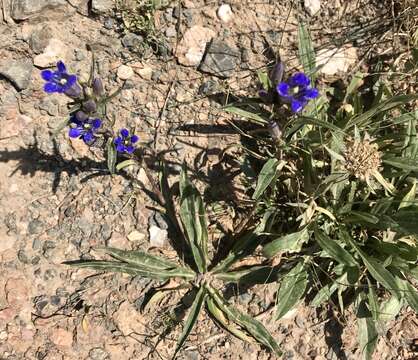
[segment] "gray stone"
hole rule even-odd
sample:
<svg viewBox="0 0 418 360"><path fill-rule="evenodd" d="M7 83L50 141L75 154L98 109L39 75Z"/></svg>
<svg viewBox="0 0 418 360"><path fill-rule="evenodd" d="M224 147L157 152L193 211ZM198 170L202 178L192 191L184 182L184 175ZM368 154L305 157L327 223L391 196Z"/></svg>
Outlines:
<svg viewBox="0 0 418 360"><path fill-rule="evenodd" d="M32 33L30 38L29 40L29 44L34 53L38 54L42 53L47 46L51 38L52 30L51 28L47 26L43 26L42 28L37 29Z"/></svg>
<svg viewBox="0 0 418 360"><path fill-rule="evenodd" d="M246 305L247 305L251 302L252 298L252 295L248 293L242 293L244 294L240 294L238 298L240 303Z"/></svg>
<svg viewBox="0 0 418 360"><path fill-rule="evenodd" d="M110 30L112 29L114 25L114 21L111 17L107 17L104 21L104 26L106 29Z"/></svg>
<svg viewBox="0 0 418 360"><path fill-rule="evenodd" d="M3 63L0 67L0 75L2 75L12 82L18 90L24 90L29 86L31 78L33 67L31 60L21 59L23 60L12 61L6 62L8 63Z"/></svg>
<svg viewBox="0 0 418 360"><path fill-rule="evenodd" d="M66 0L12 0L11 5L11 17L15 20L24 20L33 17L42 13L46 10L58 8L67 4Z"/></svg>
<svg viewBox="0 0 418 360"><path fill-rule="evenodd" d="M89 351L89 358L92 360L105 360L110 359L109 355L103 348L97 347L98 348L94 348Z"/></svg>
<svg viewBox="0 0 418 360"><path fill-rule="evenodd" d="M175 27L176 26L171 26L166 29L165 34L168 37L176 37L177 35L177 31Z"/></svg>
<svg viewBox="0 0 418 360"><path fill-rule="evenodd" d="M91 4L91 8L94 13L99 14L106 14L110 13L113 8L114 4L113 0L92 0Z"/></svg>
<svg viewBox="0 0 418 360"><path fill-rule="evenodd" d="M35 219L29 222L27 230L29 234L33 235L34 234L39 234L42 230L43 224L44 226L43 222L37 219Z"/></svg>
<svg viewBox="0 0 418 360"><path fill-rule="evenodd" d="M153 225L152 224L149 228L150 245L154 247L162 247L168 244L168 234L167 230L162 229L157 226Z"/></svg>
<svg viewBox="0 0 418 360"><path fill-rule="evenodd" d="M123 46L129 48L136 47L140 46L143 42L144 40L142 36L132 33L127 33L122 39L121 41Z"/></svg>
<svg viewBox="0 0 418 360"><path fill-rule="evenodd" d="M236 67L237 67L240 58L238 50L230 47L230 46L219 40L212 40L208 47L202 63L199 69L204 72L223 78L227 78L232 76Z"/></svg>

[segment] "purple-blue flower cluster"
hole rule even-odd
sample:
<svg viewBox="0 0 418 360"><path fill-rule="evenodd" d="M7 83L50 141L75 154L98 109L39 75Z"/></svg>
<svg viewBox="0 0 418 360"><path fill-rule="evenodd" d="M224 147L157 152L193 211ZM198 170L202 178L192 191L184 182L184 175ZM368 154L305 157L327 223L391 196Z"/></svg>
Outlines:
<svg viewBox="0 0 418 360"><path fill-rule="evenodd" d="M309 101L318 97L319 93L316 88L311 87L311 83L309 78L304 73L300 72L293 75L285 82L280 82L276 88L277 92L284 101L290 103L292 112L297 113L303 110L303 108L307 105Z"/></svg>
<svg viewBox="0 0 418 360"><path fill-rule="evenodd" d="M57 70L55 71L48 70L44 70L40 73L42 77L46 82L44 86L44 91L48 93L64 93L75 85L76 85L77 79L76 75L67 74L67 70L65 64L61 61L57 61Z"/></svg>
<svg viewBox="0 0 418 360"><path fill-rule="evenodd" d="M115 147L116 145L116 150L120 153L125 153L132 154L135 148L134 149L134 144L139 140L138 136L134 135L130 135L129 131L126 129L121 129L119 133L120 133L120 136L116 137L114 141Z"/></svg>
<svg viewBox="0 0 418 360"><path fill-rule="evenodd" d="M40 75L46 82L43 87L45 92L49 94L54 93L63 93L72 98L77 105L79 110L70 114L69 125L70 128L68 132L69 137L82 139L86 145L92 145L96 140L98 136L108 136L109 132L101 129L103 122L99 117L97 112L100 107L99 105L103 103L104 89L102 81L98 78L94 78L90 84L83 84L83 88L78 84L76 75L69 74L65 65L62 61L58 61L56 70L43 70ZM121 129L118 136L112 140L117 152L121 153L132 154L135 149L134 145L139 140L138 136L129 133L128 129Z"/></svg>

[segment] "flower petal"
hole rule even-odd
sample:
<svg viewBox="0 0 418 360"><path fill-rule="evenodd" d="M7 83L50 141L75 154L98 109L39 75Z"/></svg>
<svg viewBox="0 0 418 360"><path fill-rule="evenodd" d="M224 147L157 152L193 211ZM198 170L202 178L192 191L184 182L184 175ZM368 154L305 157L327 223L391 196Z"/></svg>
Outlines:
<svg viewBox="0 0 418 360"><path fill-rule="evenodd" d="M291 109L293 113L296 113L301 111L306 104L306 103L303 102L295 99L293 99L291 103Z"/></svg>
<svg viewBox="0 0 418 360"><path fill-rule="evenodd" d="M53 78L54 73L50 70L44 70L41 72L41 76L43 80L47 81L51 81Z"/></svg>
<svg viewBox="0 0 418 360"><path fill-rule="evenodd" d="M83 129L81 127L78 127L74 128L70 128L69 132L69 136L72 138L77 138L81 136L83 132Z"/></svg>
<svg viewBox="0 0 418 360"><path fill-rule="evenodd" d="M310 80L304 73L300 72L298 73L296 73L290 77L289 82L291 86L300 86L302 87L310 85Z"/></svg>
<svg viewBox="0 0 418 360"><path fill-rule="evenodd" d="M121 153L125 152L125 146L121 143L119 144L117 144L116 149L117 151Z"/></svg>
<svg viewBox="0 0 418 360"><path fill-rule="evenodd" d="M102 121L100 119L96 118L97 119L92 120L91 124L92 124L93 129L97 129L101 127Z"/></svg>
<svg viewBox="0 0 418 360"><path fill-rule="evenodd" d="M135 149L134 146L130 145L127 145L125 149L127 153L131 154L133 153Z"/></svg>
<svg viewBox="0 0 418 360"><path fill-rule="evenodd" d="M289 98L290 96L289 94L290 86L288 83L282 82L277 85L276 89L279 95L286 98Z"/></svg>
<svg viewBox="0 0 418 360"><path fill-rule="evenodd" d="M121 137L118 137L114 139L114 143L115 145L119 145L122 144L123 140Z"/></svg>
<svg viewBox="0 0 418 360"><path fill-rule="evenodd" d="M303 93L303 98L307 99L308 100L314 99L318 97L319 93L319 91L315 88L307 88Z"/></svg>
<svg viewBox="0 0 418 360"><path fill-rule="evenodd" d="M57 62L57 68L60 73L66 73L66 67L64 63L63 64L63 60L62 62L61 60Z"/></svg>
<svg viewBox="0 0 418 360"><path fill-rule="evenodd" d="M83 136L83 141L88 145L92 144L94 142L95 138L94 134L90 131L86 132Z"/></svg>
<svg viewBox="0 0 418 360"><path fill-rule="evenodd" d="M129 136L129 131L126 129L124 128L120 130L120 132L122 136L123 137L125 138Z"/></svg>
<svg viewBox="0 0 418 360"><path fill-rule="evenodd" d="M140 138L136 135L132 135L130 140L132 144L136 143L139 139Z"/></svg>
<svg viewBox="0 0 418 360"><path fill-rule="evenodd" d="M72 87L76 82L77 80L77 76L75 75L70 75L67 77L67 81L66 85L67 89Z"/></svg>
<svg viewBox="0 0 418 360"><path fill-rule="evenodd" d="M50 82L47 83L43 86L45 92L50 93L59 92L59 90L57 84Z"/></svg>

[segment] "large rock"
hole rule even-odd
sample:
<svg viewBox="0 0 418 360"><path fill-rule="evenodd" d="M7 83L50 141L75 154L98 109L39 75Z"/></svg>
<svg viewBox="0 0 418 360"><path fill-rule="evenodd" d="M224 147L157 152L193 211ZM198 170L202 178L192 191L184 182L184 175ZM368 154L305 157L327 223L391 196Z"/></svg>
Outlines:
<svg viewBox="0 0 418 360"><path fill-rule="evenodd" d="M320 0L305 0L304 2L304 6L307 12L312 16L313 16L318 13L321 7L321 3Z"/></svg>
<svg viewBox="0 0 418 360"><path fill-rule="evenodd" d="M343 73L347 72L350 67L356 64L358 60L357 49L350 45L346 45L340 48L333 48L323 49L318 51L316 61L319 70L322 74L331 76L339 73Z"/></svg>
<svg viewBox="0 0 418 360"><path fill-rule="evenodd" d="M66 0L12 0L11 7L11 17L15 20L24 20L36 16L45 11L50 9L54 9L63 6L63 8L67 4Z"/></svg>
<svg viewBox="0 0 418 360"><path fill-rule="evenodd" d="M106 14L110 13L114 6L114 1L112 0L92 0L91 5L92 11L97 14Z"/></svg>
<svg viewBox="0 0 418 360"><path fill-rule="evenodd" d="M7 78L11 82L13 83L18 90L24 90L29 86L32 74L33 66L31 61L26 59L14 61L9 61L0 65L0 74Z"/></svg>
<svg viewBox="0 0 418 360"><path fill-rule="evenodd" d="M222 41L218 40L212 40L207 49L205 57L200 67L200 70L207 73L223 78L231 77L232 76L239 61L240 57L238 50L231 47Z"/></svg>
<svg viewBox="0 0 418 360"><path fill-rule="evenodd" d="M51 38L48 43L48 44L43 53L38 55L34 57L34 65L43 68L49 67L54 65L60 60L65 61L67 54L67 46L60 40L55 38Z"/></svg>
<svg viewBox="0 0 418 360"><path fill-rule="evenodd" d="M207 43L215 36L215 32L211 29L196 25L187 30L184 35L177 48L176 55L178 60L180 64L187 66L195 66L199 65L203 57Z"/></svg>

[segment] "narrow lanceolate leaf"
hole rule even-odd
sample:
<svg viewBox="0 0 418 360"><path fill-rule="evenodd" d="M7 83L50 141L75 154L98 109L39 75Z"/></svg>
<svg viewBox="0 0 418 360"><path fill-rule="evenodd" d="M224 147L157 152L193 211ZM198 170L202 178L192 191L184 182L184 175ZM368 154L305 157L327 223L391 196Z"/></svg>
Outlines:
<svg viewBox="0 0 418 360"><path fill-rule="evenodd" d="M364 223L377 224L379 221L379 217L376 216L369 213L358 211L353 211L352 209L344 219L345 222L356 223L360 223L358 222Z"/></svg>
<svg viewBox="0 0 418 360"><path fill-rule="evenodd" d="M240 269L217 274L216 273L214 277L225 282L233 282L241 284L264 284L267 282L273 281L277 279L277 269L273 268L270 266L254 266L244 269Z"/></svg>
<svg viewBox="0 0 418 360"><path fill-rule="evenodd" d="M284 276L277 294L277 308L275 317L276 321L282 317L295 306L304 293L307 285L308 279L307 281L308 275L306 269L305 270L303 261L300 261L289 273Z"/></svg>
<svg viewBox="0 0 418 360"><path fill-rule="evenodd" d="M108 169L112 175L113 174L115 173L116 162L117 160L117 152L112 138L109 138L107 144L107 163Z"/></svg>
<svg viewBox="0 0 418 360"><path fill-rule="evenodd" d="M351 245L355 249L362 259L372 277L377 281L382 284L385 288L400 299L402 296L395 279L393 276L381 263L365 254L351 237L348 233L344 232L342 235L345 241Z"/></svg>
<svg viewBox="0 0 418 360"><path fill-rule="evenodd" d="M176 349L173 355L173 359L175 359L176 355L183 345L190 333L193 327L196 322L204 301L206 296L206 290L203 286L200 287L198 292L191 307L190 312L188 316L184 326L183 331L180 336L177 343Z"/></svg>
<svg viewBox="0 0 418 360"><path fill-rule="evenodd" d="M163 280L171 278L183 278L189 280L193 279L194 275L190 274L190 272L184 269L173 269L169 270L157 269L146 269L145 267L123 262L110 261L92 260L84 260L80 261L76 261L66 262L64 264L81 268L87 268L100 271L115 272L125 273L136 276L141 276L153 279L159 280Z"/></svg>
<svg viewBox="0 0 418 360"><path fill-rule="evenodd" d="M369 317L363 317L357 319L358 327L358 335L359 339L360 351L364 360L372 360L372 355L376 346L377 341L378 337L378 333L373 318Z"/></svg>
<svg viewBox="0 0 418 360"><path fill-rule="evenodd" d="M253 338L247 335L244 331L240 330L236 324L228 320L228 319L221 309L219 308L211 297L207 297L206 302L209 313L219 322L219 324L232 334L238 338L244 341L250 342L254 342Z"/></svg>
<svg viewBox="0 0 418 360"><path fill-rule="evenodd" d="M206 215L202 199L196 188L189 182L185 168L184 166L180 176L180 194L181 198L180 211L180 216L186 232L196 265L200 273L206 273L208 257L207 242L208 237Z"/></svg>
<svg viewBox="0 0 418 360"><path fill-rule="evenodd" d="M350 266L357 266L356 262L352 255L339 244L336 239L332 239L322 231L319 229L315 229L315 240L324 251L334 259L343 264Z"/></svg>
<svg viewBox="0 0 418 360"><path fill-rule="evenodd" d="M403 305L403 301L394 296L391 297L391 298L383 302L380 307L379 320L382 322L387 322L394 319L397 316L401 309Z"/></svg>
<svg viewBox="0 0 418 360"><path fill-rule="evenodd" d="M298 28L298 49L299 59L303 67L305 73L311 78L313 83L315 80L315 70L316 63L315 58L315 54L309 31L307 27L303 22L299 21Z"/></svg>
<svg viewBox="0 0 418 360"><path fill-rule="evenodd" d="M398 210L402 208L408 207L412 205L416 205L415 201L416 193L416 182L414 179L414 182L410 190L403 198L398 208Z"/></svg>
<svg viewBox="0 0 418 360"><path fill-rule="evenodd" d="M270 158L264 165L259 174L255 191L252 198L255 200L259 199L261 196L272 182L275 179L278 169L279 160L275 158Z"/></svg>
<svg viewBox="0 0 418 360"><path fill-rule="evenodd" d="M365 75L360 72L357 72L353 77L350 83L347 88L344 101L345 100L346 101L353 92L362 84L364 76Z"/></svg>
<svg viewBox="0 0 418 360"><path fill-rule="evenodd" d="M263 116L259 114L258 114L256 109L254 109L254 112L248 111L243 109L236 106L227 106L222 109L227 112L240 116L246 119L251 120L256 123L261 125L269 123L268 122L268 117Z"/></svg>
<svg viewBox="0 0 418 360"><path fill-rule="evenodd" d="M263 248L263 254L267 257L271 257L275 256L278 252L291 252L300 251L301 247L309 238L309 234L307 228L300 231L290 234L285 235L281 237L274 239Z"/></svg>
<svg viewBox="0 0 418 360"><path fill-rule="evenodd" d="M356 126L360 128L364 128L376 116L391 110L418 98L418 94L411 94L407 95L400 95L394 96L380 103L371 109L349 120L345 127L346 130L351 127Z"/></svg>
<svg viewBox="0 0 418 360"><path fill-rule="evenodd" d="M96 250L102 251L111 256L119 260L141 266L147 267L151 269L164 269L166 270L180 267L176 263L158 256L152 255L145 252L139 251L130 251L122 250L110 247L104 247L95 249ZM192 274L192 270L188 270Z"/></svg>
<svg viewBox="0 0 418 360"><path fill-rule="evenodd" d="M405 298L408 303L414 310L414 311L418 313L418 294L417 289L414 288L409 282L398 277L396 277L396 279L399 285L404 293Z"/></svg>
<svg viewBox="0 0 418 360"><path fill-rule="evenodd" d="M332 295L339 287L344 286L344 283L348 285L347 274L348 273L344 273L344 274L336 279L332 284L323 286L318 292L314 298L311 302L310 305L316 307L320 305L324 302L328 300L329 300Z"/></svg>
<svg viewBox="0 0 418 360"><path fill-rule="evenodd" d="M278 356L282 354L275 340L264 326L264 325L255 319L247 315L242 313L235 308L231 306L225 301L217 290L210 286L207 286L207 289L211 297L215 303L223 312L229 320L235 323L245 330L260 343L267 347Z"/></svg>
<svg viewBox="0 0 418 360"><path fill-rule="evenodd" d="M132 159L128 159L121 162L116 165L116 170L119 171L129 166L133 166L138 164L137 163L136 161Z"/></svg>
<svg viewBox="0 0 418 360"><path fill-rule="evenodd" d="M390 157L388 158L384 158L382 162L396 168L407 171L418 171L418 159L405 158L401 157Z"/></svg>

